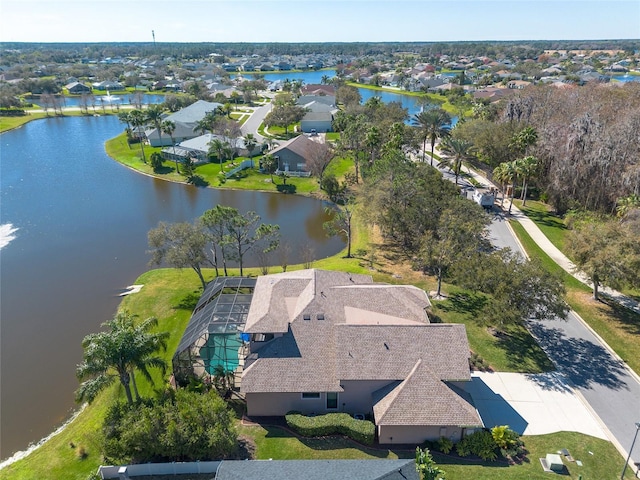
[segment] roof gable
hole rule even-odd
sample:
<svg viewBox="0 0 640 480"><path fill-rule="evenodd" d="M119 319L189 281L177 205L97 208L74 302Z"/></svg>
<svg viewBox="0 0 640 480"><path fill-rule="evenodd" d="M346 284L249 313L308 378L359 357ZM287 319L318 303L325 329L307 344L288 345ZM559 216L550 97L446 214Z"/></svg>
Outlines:
<svg viewBox="0 0 640 480"><path fill-rule="evenodd" d="M374 393L374 416L376 425L440 425L445 426L452 425L472 427L482 427L482 422L477 411L469 399L465 398L457 391L439 379L423 360L418 360L405 380L391 384Z"/></svg>

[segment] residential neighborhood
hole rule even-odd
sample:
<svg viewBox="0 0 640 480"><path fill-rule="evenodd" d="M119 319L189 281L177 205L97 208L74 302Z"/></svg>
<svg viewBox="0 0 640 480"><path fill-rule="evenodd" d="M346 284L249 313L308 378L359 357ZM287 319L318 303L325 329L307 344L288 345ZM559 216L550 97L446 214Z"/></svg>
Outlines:
<svg viewBox="0 0 640 480"><path fill-rule="evenodd" d="M72 478L183 478L190 479L327 478L384 479L469 478L631 478L640 472L636 437L640 431L639 297L640 225L640 47L638 40L337 44L155 44L151 44L59 45L0 44L0 122L3 139L3 257L19 266L21 235L32 235L21 216L23 182L33 169L46 181L28 193L52 218L28 217L60 254L56 275L77 270L77 298L46 296L56 326L56 351L71 351L74 415L41 444L11 444L0 467L8 480L72 470ZM77 314L61 314L74 303L86 311L115 312L87 331ZM92 288L112 292L105 306ZM27 282L12 281L13 299ZM29 395L46 407L43 394ZM66 247L76 236L83 246ZM20 273L3 266L3 276ZM73 223L56 220L64 213Z"/></svg>

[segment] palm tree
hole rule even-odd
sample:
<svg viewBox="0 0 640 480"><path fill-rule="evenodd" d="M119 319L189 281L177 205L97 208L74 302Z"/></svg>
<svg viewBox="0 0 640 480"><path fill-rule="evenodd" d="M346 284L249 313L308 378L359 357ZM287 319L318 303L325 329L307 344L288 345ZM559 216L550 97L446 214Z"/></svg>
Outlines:
<svg viewBox="0 0 640 480"><path fill-rule="evenodd" d="M176 165L176 173L180 174L179 167L177 158L175 155L175 144L173 134L175 130L176 126L174 122L170 120L166 120L161 123L161 131L169 135L171 140L172 148L172 152L174 156L174 160Z"/></svg>
<svg viewBox="0 0 640 480"><path fill-rule="evenodd" d="M380 130L374 125L370 127L365 136L365 145L369 148L370 154L370 159L369 161L370 165L373 165L378 147L380 146L382 140Z"/></svg>
<svg viewBox="0 0 640 480"><path fill-rule="evenodd" d="M225 143L218 138L214 138L208 143L209 147L209 155L215 154L220 164L220 171L222 174L223 168L222 170L223 159L225 147Z"/></svg>
<svg viewBox="0 0 640 480"><path fill-rule="evenodd" d="M423 149L422 161L424 164L426 153L426 143L428 136L426 127L427 123L427 111L423 111L414 115L412 121L412 125L419 127L420 137L422 141L423 146L422 151Z"/></svg>
<svg viewBox="0 0 640 480"><path fill-rule="evenodd" d="M460 139L452 137L447 137L443 142L441 147L442 151L448 155L448 157L441 160L441 164L449 167L455 173L455 184L457 184L463 161L473 158L473 146L470 142Z"/></svg>
<svg viewBox="0 0 640 480"><path fill-rule="evenodd" d="M126 124L126 131L128 140L131 136L131 116L129 112L123 111L117 114L118 119L122 122ZM128 141L129 147L130 149L130 145Z"/></svg>
<svg viewBox="0 0 640 480"><path fill-rule="evenodd" d="M329 84L329 76L327 75L322 75L321 80L321 84L325 85Z"/></svg>
<svg viewBox="0 0 640 480"><path fill-rule="evenodd" d="M166 349L169 332L155 333L150 333L151 329L157 325L157 319L150 318L135 326L134 317L126 311L118 313L113 319L103 323L110 331L89 334L83 339L84 357L82 363L78 365L76 372L77 377L83 381L76 392L76 400L91 402L95 399L99 392L114 382L117 377L125 391L128 403L133 405L133 399L131 391L131 383L133 383L137 399L139 399L134 374L135 368L139 371L151 382L152 378L149 372L150 367L166 369L166 362L156 354L159 350Z"/></svg>
<svg viewBox="0 0 640 480"><path fill-rule="evenodd" d="M277 166L278 166L278 161L277 159L274 155L268 154L263 157L262 161L262 165L264 169L265 169L270 173L271 177L271 182L274 183L273 177L273 173Z"/></svg>
<svg viewBox="0 0 640 480"><path fill-rule="evenodd" d="M515 186L518 174L517 163L515 161L501 163L498 167L495 168L493 173L494 177L504 185L510 182L511 184L511 199L509 207L508 213L511 213L511 207L513 203L514 194L515 190ZM502 206L504 199L504 188L503 190L503 198L501 204Z"/></svg>
<svg viewBox="0 0 640 480"><path fill-rule="evenodd" d="M505 192L505 188L507 184L511 181L511 173L506 163L502 163L496 167L493 171L493 178L495 181L500 183L502 192L501 205L502 206L504 202Z"/></svg>
<svg viewBox="0 0 640 480"><path fill-rule="evenodd" d="M152 105L145 111L147 121L153 125L158 133L159 137L160 145L162 145L162 132L161 128L162 118L162 108L158 105Z"/></svg>
<svg viewBox="0 0 640 480"><path fill-rule="evenodd" d="M431 146L431 166L433 166L433 161L435 144L438 139L446 139L450 134L451 117L446 111L438 107L437 109L427 110L426 121L424 128L426 132L426 136L430 140Z"/></svg>
<svg viewBox="0 0 640 480"><path fill-rule="evenodd" d="M140 135L140 129L146 125L146 118L144 113L140 110L137 109L130 112L130 117L131 125L136 129L136 135L139 139L141 148L143 162L146 163L146 158L144 148L144 132Z"/></svg>
<svg viewBox="0 0 640 480"><path fill-rule="evenodd" d="M252 164L252 169L253 167L253 152L258 143L256 138L252 133L248 133L243 138L245 146L248 151Z"/></svg>
<svg viewBox="0 0 640 480"><path fill-rule="evenodd" d="M523 202L522 206L526 206L526 202L527 192L529 181L536 173L538 169L539 163L537 158L532 156L528 156L521 159L516 160L516 167L518 175L522 178L523 185L523 189L521 199Z"/></svg>
<svg viewBox="0 0 640 480"><path fill-rule="evenodd" d="M534 145L537 141L538 137L537 131L532 127L528 126L530 127L526 127L519 132L513 136L510 146L520 154L525 155L528 153L529 147Z"/></svg>
<svg viewBox="0 0 640 480"><path fill-rule="evenodd" d="M209 131L211 126L208 118L204 116L204 118L196 122L194 129L194 131L198 132L202 135L203 135L208 131Z"/></svg>

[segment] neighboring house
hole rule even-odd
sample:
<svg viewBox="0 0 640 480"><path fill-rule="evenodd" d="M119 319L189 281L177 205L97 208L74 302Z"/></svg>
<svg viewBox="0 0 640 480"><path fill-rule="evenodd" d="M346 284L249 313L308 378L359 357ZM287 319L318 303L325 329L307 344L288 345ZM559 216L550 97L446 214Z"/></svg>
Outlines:
<svg viewBox="0 0 640 480"><path fill-rule="evenodd" d="M88 86L76 81L77 82L72 82L66 85L65 87L71 95L72 94L76 94L89 93L93 90Z"/></svg>
<svg viewBox="0 0 640 480"><path fill-rule="evenodd" d="M338 110L335 106L335 97L318 95L316 96L307 95L299 98L297 104L304 107L307 111L300 123L301 131L305 133L316 133L320 132L324 133L332 131L332 125L334 117Z"/></svg>
<svg viewBox="0 0 640 480"><path fill-rule="evenodd" d="M301 95L326 95L335 97L336 93L336 89L334 85L314 84L310 84L306 85L303 85L301 89Z"/></svg>
<svg viewBox="0 0 640 480"><path fill-rule="evenodd" d="M296 101L296 105L306 106L313 102L330 106L335 108L336 104L336 99L335 95L324 95L303 95L299 97Z"/></svg>
<svg viewBox="0 0 640 480"><path fill-rule="evenodd" d="M507 83L508 88L513 89L523 89L528 86L532 85L532 82L521 80L512 80Z"/></svg>
<svg viewBox="0 0 640 480"><path fill-rule="evenodd" d="M225 143L229 143L233 149L236 156L249 156L249 152L246 148L243 138L228 138L211 133L207 133L193 138L182 141L174 147L170 146L162 149L162 156L167 160L177 160L182 162L188 158L192 159L197 163L206 163L208 160L208 153L210 148L210 144L214 139L218 139ZM257 155L262 151L259 144L254 149L253 156ZM168 135L163 134L163 138Z"/></svg>
<svg viewBox="0 0 640 480"><path fill-rule="evenodd" d="M305 414L321 414L331 412L368 415L375 422L380 443L420 444L443 436L456 441L484 425L463 385L470 380L469 348L465 327L461 324L430 324L426 311L430 304L425 292L413 286L393 285L374 283L371 276L311 269L258 277L243 332L250 335L250 353L245 360L240 389L245 396L248 416L281 416L290 411L299 411Z"/></svg>
<svg viewBox="0 0 640 480"><path fill-rule="evenodd" d="M336 110L332 110L326 111L313 111L307 112L300 122L300 128L303 133L321 133L332 132L332 126L334 118L333 112Z"/></svg>
<svg viewBox="0 0 640 480"><path fill-rule="evenodd" d="M215 480L260 480L267 479L290 480L345 480L419 480L414 459L405 459L393 460L367 459L365 460L261 460L239 461L222 461L216 472Z"/></svg>
<svg viewBox="0 0 640 480"><path fill-rule="evenodd" d="M207 113L213 113L218 107L223 106L219 103L200 100L162 119L174 122L176 128L173 134L173 139L176 144L200 135L200 133L195 131L197 122L203 119ZM159 132L151 125L145 133L150 145L154 147L163 146L171 146L171 137L163 132Z"/></svg>
<svg viewBox="0 0 640 480"><path fill-rule="evenodd" d="M125 88L124 87L121 83L113 81L104 81L102 82L97 82L92 84L94 88L98 89L99 90L122 90Z"/></svg>
<svg viewBox="0 0 640 480"><path fill-rule="evenodd" d="M277 173L282 172L307 172L306 163L309 158L313 155L315 149L318 148L318 142L310 139L304 135L300 135L286 142L269 152L272 155L278 160L278 164Z"/></svg>

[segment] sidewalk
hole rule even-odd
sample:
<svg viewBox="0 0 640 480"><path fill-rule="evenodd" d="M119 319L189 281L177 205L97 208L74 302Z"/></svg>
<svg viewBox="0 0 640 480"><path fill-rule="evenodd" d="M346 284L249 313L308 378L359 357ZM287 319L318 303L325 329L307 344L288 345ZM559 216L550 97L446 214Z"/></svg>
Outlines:
<svg viewBox="0 0 640 480"><path fill-rule="evenodd" d="M549 240L535 223L513 204L511 210L510 218L518 221L533 240L542 250L564 270L582 283L593 289L593 285L583 272L577 271L575 265ZM600 287L599 292L613 299L622 306L640 314L640 303L615 290L605 287ZM490 187L499 188L485 177L472 170L467 167L463 166L462 171L471 176L480 184L488 188ZM505 213L509 211L510 199L505 199L503 209ZM438 161L434 158L434 165L439 165Z"/></svg>

